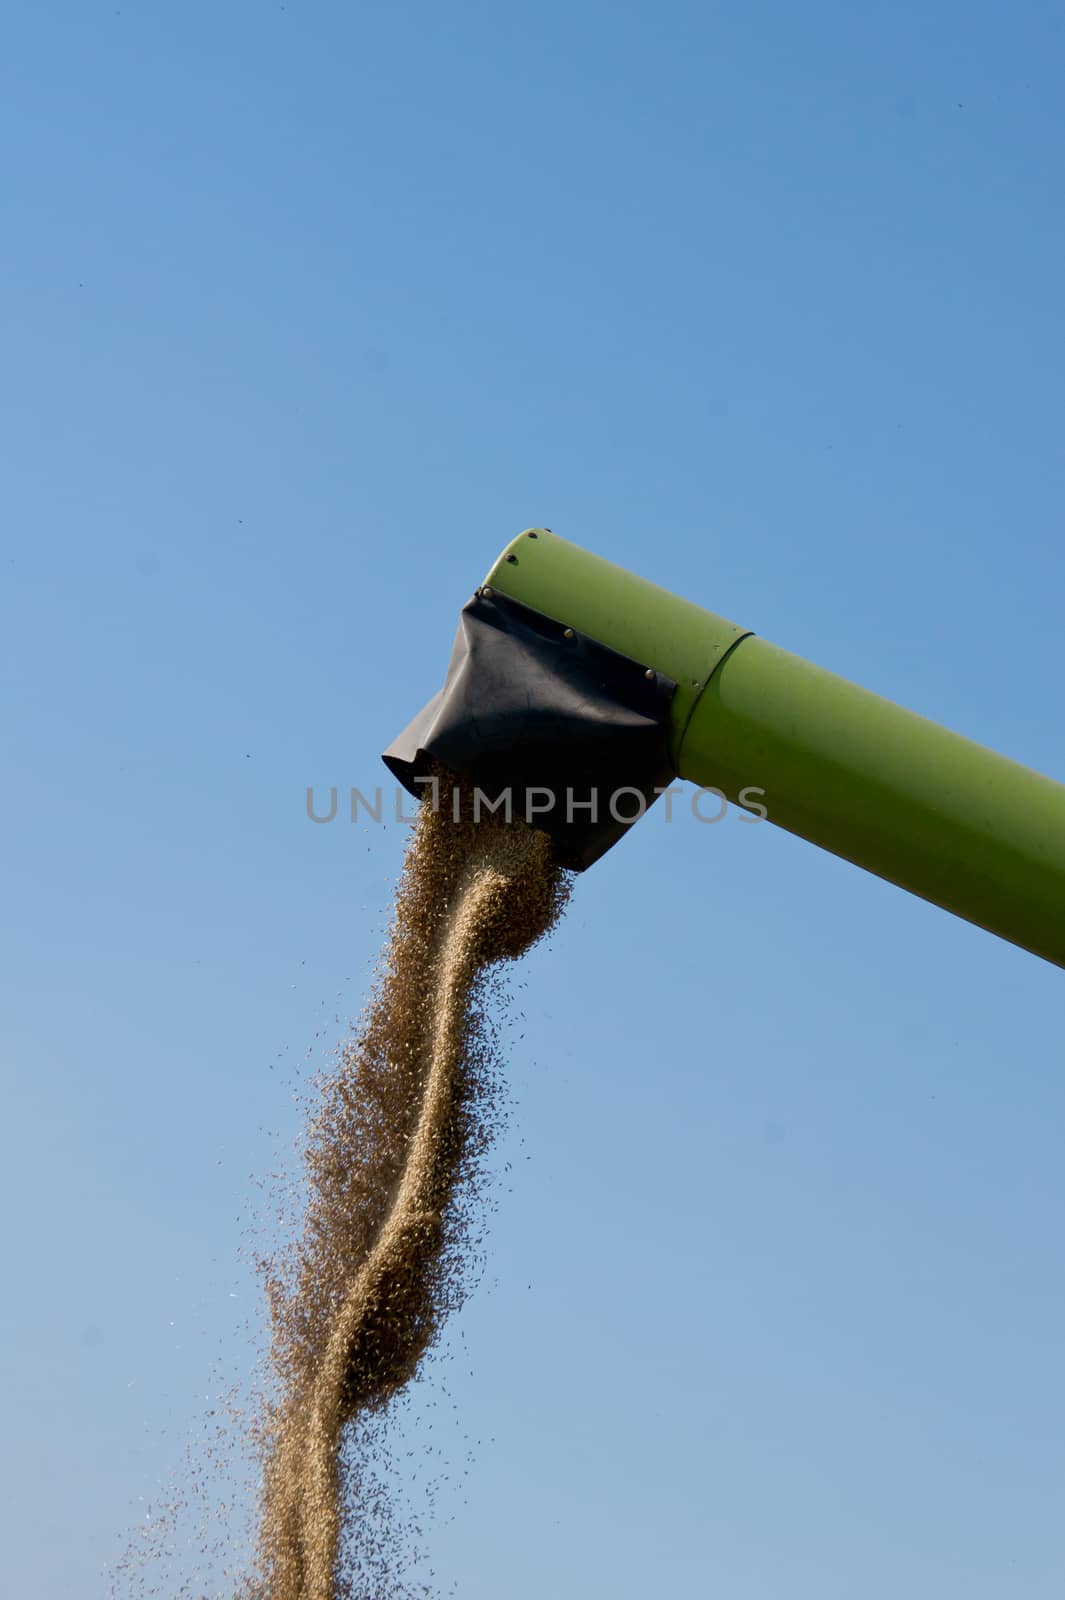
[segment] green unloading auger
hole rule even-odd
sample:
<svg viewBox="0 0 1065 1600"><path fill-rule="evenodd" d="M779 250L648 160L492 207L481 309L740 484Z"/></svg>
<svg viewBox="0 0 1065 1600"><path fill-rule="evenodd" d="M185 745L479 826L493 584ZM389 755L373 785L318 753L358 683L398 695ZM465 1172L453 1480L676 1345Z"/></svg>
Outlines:
<svg viewBox="0 0 1065 1600"><path fill-rule="evenodd" d="M1060 966L1065 966L1065 786L835 676L539 527L511 540L465 609L446 685L384 756L414 794L445 769L481 785L494 808L520 809L555 836L562 858L579 869L597 859L675 776L719 791L730 801L750 808L752 792L770 821ZM627 810L613 799L624 789Z"/></svg>

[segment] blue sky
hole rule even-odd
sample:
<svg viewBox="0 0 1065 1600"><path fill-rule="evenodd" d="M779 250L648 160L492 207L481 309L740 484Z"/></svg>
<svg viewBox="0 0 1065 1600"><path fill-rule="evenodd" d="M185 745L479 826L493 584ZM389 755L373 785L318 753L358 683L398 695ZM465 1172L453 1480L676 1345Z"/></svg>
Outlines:
<svg viewBox="0 0 1065 1600"><path fill-rule="evenodd" d="M541 4L181 4L12 4L0 28L3 561L0 670L4 700L3 1179L8 1238L2 1509L7 1587L46 1600L107 1594L107 1565L201 1433L219 1378L248 1372L263 1313L241 1243L271 1227L257 1180L285 1163L299 1128L294 1093L359 1010L384 925L405 829L308 824L304 788L380 782L377 755L440 681L460 607L507 537L540 522L828 667L1063 779L1060 707L1062 583L1062 16L1051 4ZM398 1423L399 1486L421 1507L426 1463L444 1476L424 1539L442 1590L468 1596L719 1594L737 1600L1056 1597L1065 1581L1062 974L768 826L666 827L653 815L581 881L568 921L523 969L507 1057L514 1098L482 1283Z"/></svg>

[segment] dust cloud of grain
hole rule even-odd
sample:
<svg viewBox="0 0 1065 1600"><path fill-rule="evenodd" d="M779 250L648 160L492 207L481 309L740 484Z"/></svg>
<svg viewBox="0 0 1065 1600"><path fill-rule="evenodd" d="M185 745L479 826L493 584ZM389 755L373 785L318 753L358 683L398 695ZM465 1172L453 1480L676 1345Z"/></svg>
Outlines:
<svg viewBox="0 0 1065 1600"><path fill-rule="evenodd" d="M394 1549L375 1510L375 1458L383 1414L416 1372L447 1314L462 1300L478 1204L478 1174L494 1128L498 1046L489 1011L499 964L518 958L554 926L567 900L571 878L555 865L548 836L520 822L471 818L470 797L458 788L459 801L437 811L423 803L409 846L380 977L360 1025L319 1088L306 1139L306 1198L302 1228L295 1244L264 1265L271 1319L274 1392L257 1431L263 1467L260 1529L254 1571L241 1591L246 1600L361 1600L395 1594Z"/></svg>

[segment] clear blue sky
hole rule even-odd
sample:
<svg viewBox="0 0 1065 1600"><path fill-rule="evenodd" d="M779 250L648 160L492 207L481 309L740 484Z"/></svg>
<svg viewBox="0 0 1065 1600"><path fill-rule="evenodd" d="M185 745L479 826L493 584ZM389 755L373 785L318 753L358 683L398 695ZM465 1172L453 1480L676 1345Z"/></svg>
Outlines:
<svg viewBox="0 0 1065 1600"><path fill-rule="evenodd" d="M405 831L307 823L304 787L377 783L377 754L440 681L459 607L510 534L539 521L837 671L1062 779L1063 42L1061 9L1042 0L667 4L21 3L0 25L2 409L3 996L5 1278L3 1526L5 1590L40 1600L105 1595L104 1569L203 1425L216 1370L244 1372L263 1312L238 1250L265 1175L293 1143L298 1072L325 1058L362 1002ZM484 1280L401 1423L413 1463L431 1436L446 1480L425 1538L441 1584L470 1599L711 1594L734 1600L1051 1600L1065 1585L1063 974L767 826L665 827L653 816L581 882L568 923L524 971L509 1068L516 1099Z"/></svg>

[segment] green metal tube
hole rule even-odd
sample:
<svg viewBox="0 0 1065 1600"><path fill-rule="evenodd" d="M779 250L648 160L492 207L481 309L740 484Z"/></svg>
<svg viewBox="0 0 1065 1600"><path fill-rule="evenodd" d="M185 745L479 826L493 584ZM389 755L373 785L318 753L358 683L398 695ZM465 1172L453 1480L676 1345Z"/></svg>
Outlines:
<svg viewBox="0 0 1065 1600"><path fill-rule="evenodd" d="M738 804L743 791L762 790L747 803L763 805L770 821L1060 966L1065 966L1065 787L776 647L544 530L536 528L513 539L485 580L492 587L672 677L679 685L672 705L674 766L681 777L719 790Z"/></svg>

